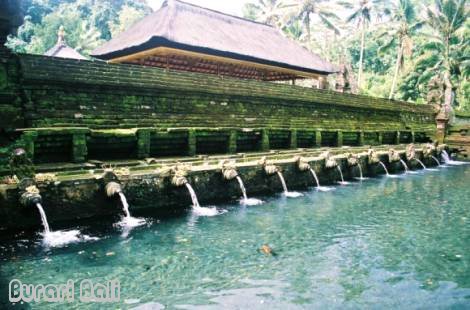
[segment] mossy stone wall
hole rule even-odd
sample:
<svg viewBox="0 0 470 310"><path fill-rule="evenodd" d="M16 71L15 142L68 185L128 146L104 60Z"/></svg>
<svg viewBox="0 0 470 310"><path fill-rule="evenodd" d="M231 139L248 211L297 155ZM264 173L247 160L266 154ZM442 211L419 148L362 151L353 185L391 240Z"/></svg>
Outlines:
<svg viewBox="0 0 470 310"><path fill-rule="evenodd" d="M8 117L9 127L27 128L27 132L38 131L32 147L36 162L59 161L81 162L90 159L136 158L243 152L285 148L393 143L413 141L412 136L418 136L423 142L435 136L435 111L429 106L287 85L182 72L167 72L158 68L63 59L33 55L0 55L0 96L6 92L11 96L1 102L3 110L16 117Z"/></svg>

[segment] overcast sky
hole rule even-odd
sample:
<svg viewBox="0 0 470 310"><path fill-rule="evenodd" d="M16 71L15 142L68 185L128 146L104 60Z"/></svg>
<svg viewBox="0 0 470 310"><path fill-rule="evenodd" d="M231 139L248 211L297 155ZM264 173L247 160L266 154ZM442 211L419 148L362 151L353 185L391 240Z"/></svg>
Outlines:
<svg viewBox="0 0 470 310"><path fill-rule="evenodd" d="M197 5L215 10L226 13L238 16L242 16L242 8L244 4L252 0L182 0L185 2L192 3ZM154 10L159 9L163 0L146 0L149 4Z"/></svg>

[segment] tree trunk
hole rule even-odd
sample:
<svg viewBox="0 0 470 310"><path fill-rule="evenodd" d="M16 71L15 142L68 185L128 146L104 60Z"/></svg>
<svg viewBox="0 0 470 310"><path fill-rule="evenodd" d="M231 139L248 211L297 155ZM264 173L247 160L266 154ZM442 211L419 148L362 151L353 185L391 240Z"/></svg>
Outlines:
<svg viewBox="0 0 470 310"><path fill-rule="evenodd" d="M363 19L361 21L361 26L362 30L361 39L360 58L359 63L358 82L358 87L360 91L362 89L362 85L363 65L364 52L365 42L365 23Z"/></svg>
<svg viewBox="0 0 470 310"><path fill-rule="evenodd" d="M452 88L452 84L450 78L450 74L447 72L445 72L444 77L444 84L445 88L444 93L444 104L449 107L452 107L453 101Z"/></svg>
<svg viewBox="0 0 470 310"><path fill-rule="evenodd" d="M305 13L307 14L305 19L305 23L307 30L307 39L308 43L310 43L311 37L310 20L310 13Z"/></svg>
<svg viewBox="0 0 470 310"><path fill-rule="evenodd" d="M397 82L397 80L401 63L402 62L403 52L403 45L402 42L399 46L399 48L397 56L396 65L393 80L391 88L391 93L390 91L389 99L393 99Z"/></svg>

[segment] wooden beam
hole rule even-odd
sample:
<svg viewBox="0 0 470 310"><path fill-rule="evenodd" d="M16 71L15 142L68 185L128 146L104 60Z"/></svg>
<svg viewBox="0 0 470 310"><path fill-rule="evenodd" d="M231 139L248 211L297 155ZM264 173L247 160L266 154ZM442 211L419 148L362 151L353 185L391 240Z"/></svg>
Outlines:
<svg viewBox="0 0 470 310"><path fill-rule="evenodd" d="M203 59L210 61L226 63L256 68L267 71L281 72L305 78L313 78L317 79L325 75L306 72L269 65L261 64L250 61L243 61L230 58L188 51L165 47L158 47L149 50L125 56L112 59L108 62L115 63L130 62L130 61L141 58L146 58L150 56L184 56Z"/></svg>

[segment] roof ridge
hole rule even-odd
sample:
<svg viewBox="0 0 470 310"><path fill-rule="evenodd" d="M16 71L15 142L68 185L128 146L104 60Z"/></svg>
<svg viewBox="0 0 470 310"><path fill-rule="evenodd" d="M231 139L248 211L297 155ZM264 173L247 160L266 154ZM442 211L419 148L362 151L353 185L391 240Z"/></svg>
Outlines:
<svg viewBox="0 0 470 310"><path fill-rule="evenodd" d="M271 25L253 20L234 15L223 12L216 10L204 7L191 3L186 2L179 0L165 0L162 4L162 8L168 5L168 2L172 2L180 4L194 7L205 11L209 11L217 14L226 16L232 18L238 19L242 21L248 22L264 26L275 29L278 29Z"/></svg>

